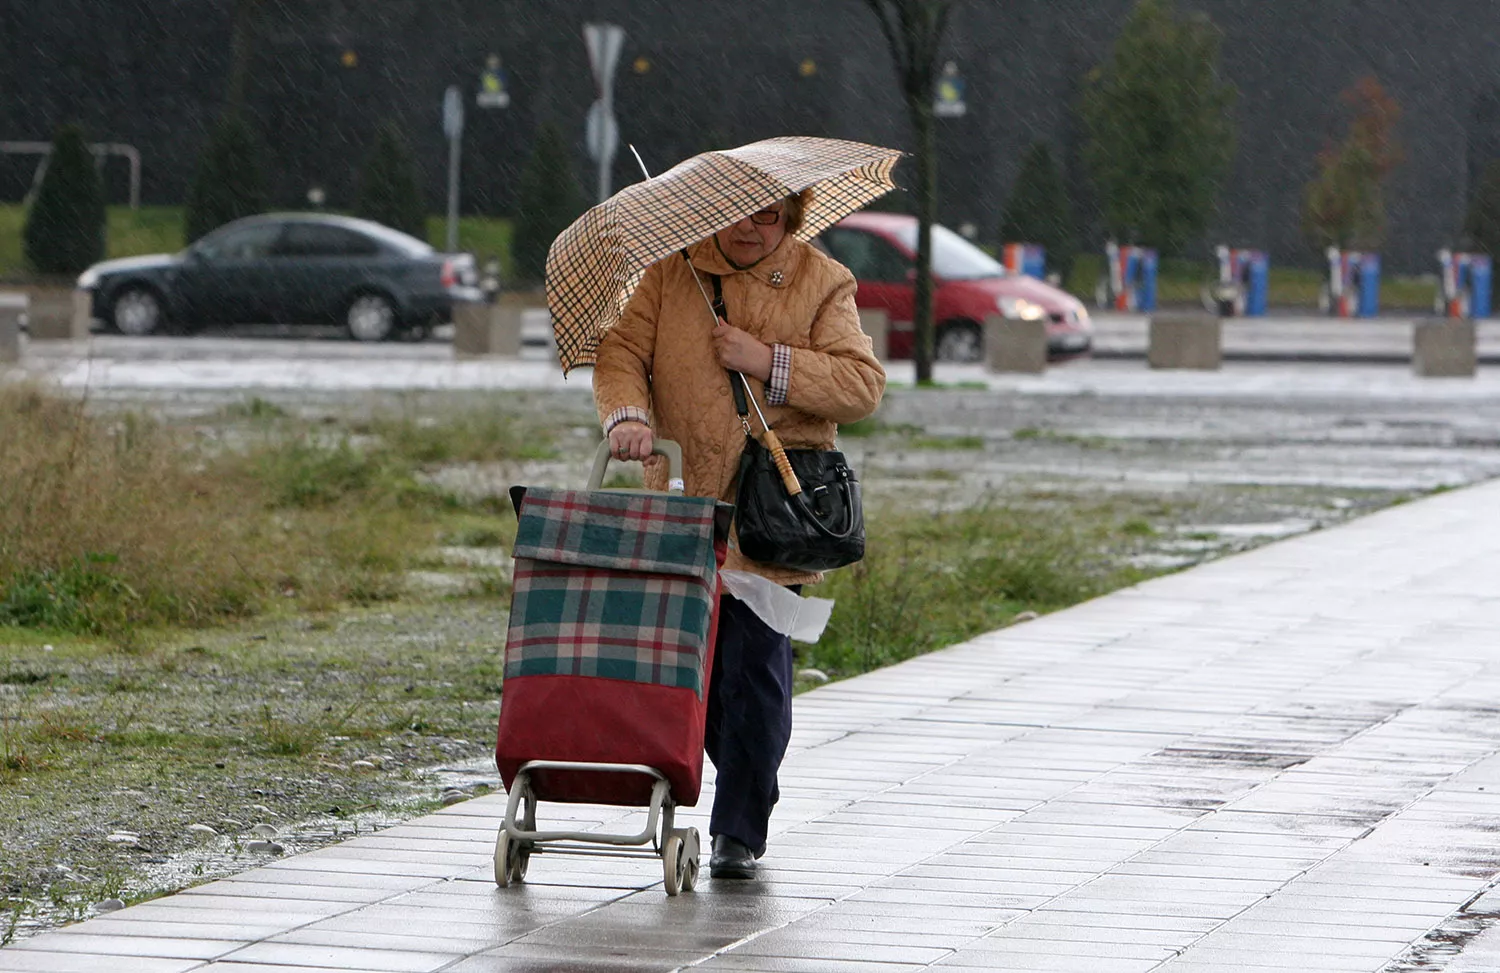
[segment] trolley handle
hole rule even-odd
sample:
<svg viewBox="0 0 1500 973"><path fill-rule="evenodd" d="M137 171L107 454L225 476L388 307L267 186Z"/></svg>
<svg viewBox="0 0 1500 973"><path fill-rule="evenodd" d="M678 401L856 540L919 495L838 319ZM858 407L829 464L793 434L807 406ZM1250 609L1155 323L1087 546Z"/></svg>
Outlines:
<svg viewBox="0 0 1500 973"><path fill-rule="evenodd" d="M682 476L682 449L676 442L666 439L654 438L652 454L665 456L668 462L669 478L668 492L678 494L685 492ZM607 438L599 444L587 487L591 491L601 489L608 464L614 458Z"/></svg>

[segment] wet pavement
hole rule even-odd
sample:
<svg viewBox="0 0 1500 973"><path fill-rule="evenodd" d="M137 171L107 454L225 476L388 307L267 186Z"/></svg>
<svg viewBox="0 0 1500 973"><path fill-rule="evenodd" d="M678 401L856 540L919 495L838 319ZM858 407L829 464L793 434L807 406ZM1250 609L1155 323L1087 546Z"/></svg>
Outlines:
<svg viewBox="0 0 1500 973"><path fill-rule="evenodd" d="M268 973L272 971L580 971L709 970L898 973L933 968L1075 971L1467 971L1500 969L1500 841L1500 670L1495 649L1500 603L1493 580L1500 555L1500 482L1446 493L1160 579L797 698L795 734L762 878L752 884L704 880L699 891L668 899L655 862L537 855L523 887L496 888L489 857L504 798L482 797L402 825L69 927L0 951L0 970ZM620 809L543 805L543 819L621 830Z"/></svg>

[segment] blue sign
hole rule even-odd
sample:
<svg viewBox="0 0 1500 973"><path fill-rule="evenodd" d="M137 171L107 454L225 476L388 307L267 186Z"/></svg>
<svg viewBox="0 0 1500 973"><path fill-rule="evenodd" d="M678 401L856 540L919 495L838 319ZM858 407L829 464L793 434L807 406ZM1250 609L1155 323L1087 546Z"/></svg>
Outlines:
<svg viewBox="0 0 1500 973"><path fill-rule="evenodd" d="M965 82L958 72L956 62L950 61L945 64L942 75L938 80L933 112L940 117L961 117L966 113L965 90Z"/></svg>
<svg viewBox="0 0 1500 973"><path fill-rule="evenodd" d="M487 59L486 66L480 76L480 87L475 99L477 107L486 108L503 108L508 107L510 100L508 88L508 78L497 55L492 55Z"/></svg>

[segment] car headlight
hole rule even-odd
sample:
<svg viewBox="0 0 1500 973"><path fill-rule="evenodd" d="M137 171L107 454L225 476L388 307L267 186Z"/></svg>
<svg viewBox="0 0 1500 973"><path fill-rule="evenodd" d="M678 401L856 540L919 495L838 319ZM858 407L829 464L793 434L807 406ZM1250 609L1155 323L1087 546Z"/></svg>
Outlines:
<svg viewBox="0 0 1500 973"><path fill-rule="evenodd" d="M79 289L90 290L97 286L99 279L99 272L93 268L88 268L78 278L75 286Z"/></svg>
<svg viewBox="0 0 1500 973"><path fill-rule="evenodd" d="M1040 305L1023 298L1007 296L1000 296L997 300L996 304L1002 315L1008 319L1025 320L1031 321L1044 319L1046 315L1045 311Z"/></svg>

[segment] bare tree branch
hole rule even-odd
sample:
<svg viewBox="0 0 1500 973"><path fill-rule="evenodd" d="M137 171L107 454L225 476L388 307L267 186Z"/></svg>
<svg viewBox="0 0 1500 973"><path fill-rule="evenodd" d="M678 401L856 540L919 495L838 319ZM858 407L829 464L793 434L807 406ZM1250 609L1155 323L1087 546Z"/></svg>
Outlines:
<svg viewBox="0 0 1500 973"><path fill-rule="evenodd" d="M866 4L875 15L892 56L898 76L904 78L907 72L909 53L903 43L905 36L904 30L898 29L898 25L892 22L893 17L898 16L900 0L894 0L895 8L886 0L866 0Z"/></svg>

